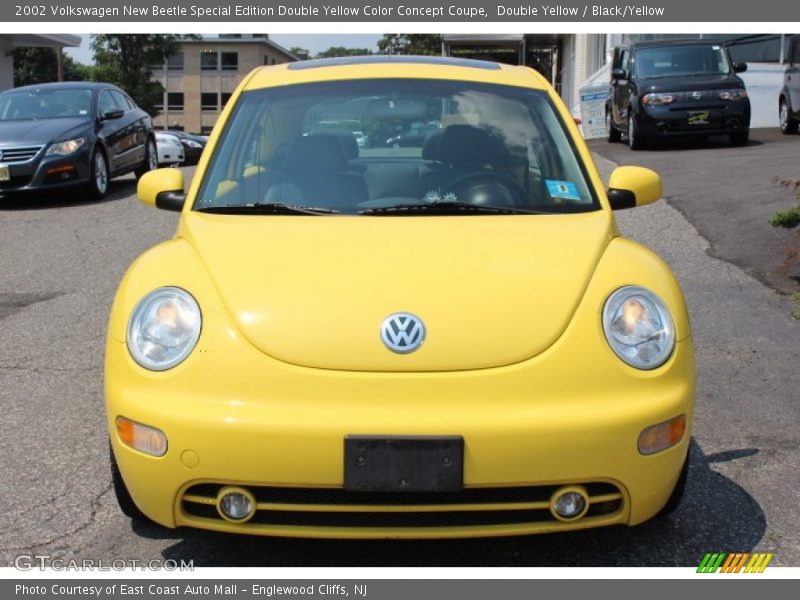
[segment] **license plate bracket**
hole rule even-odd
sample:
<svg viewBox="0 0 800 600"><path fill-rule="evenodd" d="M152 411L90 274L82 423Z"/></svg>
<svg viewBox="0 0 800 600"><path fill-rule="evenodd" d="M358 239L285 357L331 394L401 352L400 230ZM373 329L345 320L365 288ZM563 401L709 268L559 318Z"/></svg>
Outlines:
<svg viewBox="0 0 800 600"><path fill-rule="evenodd" d="M349 435L344 438L344 460L345 489L349 491L374 492L453 492L463 490L463 438L459 436L397 436Z"/></svg>

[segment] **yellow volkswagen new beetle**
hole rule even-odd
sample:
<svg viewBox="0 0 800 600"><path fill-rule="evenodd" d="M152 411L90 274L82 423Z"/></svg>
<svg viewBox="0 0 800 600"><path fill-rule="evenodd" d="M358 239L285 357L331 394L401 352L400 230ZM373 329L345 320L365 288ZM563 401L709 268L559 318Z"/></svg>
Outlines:
<svg viewBox="0 0 800 600"><path fill-rule="evenodd" d="M187 192L179 169L160 169L142 177L137 190L143 203L182 213L175 237L147 251L129 268L116 295L110 319L104 375L114 486L122 511L163 525L276 536L363 538L422 538L529 534L621 524L635 525L676 508L684 489L694 396L694 360L688 317L680 290L668 267L649 250L618 235L612 211L649 203L661 197L660 178L644 168L619 167L605 189L570 113L546 81L529 68L434 57L364 57L302 62L257 69L243 81L223 112Z"/></svg>

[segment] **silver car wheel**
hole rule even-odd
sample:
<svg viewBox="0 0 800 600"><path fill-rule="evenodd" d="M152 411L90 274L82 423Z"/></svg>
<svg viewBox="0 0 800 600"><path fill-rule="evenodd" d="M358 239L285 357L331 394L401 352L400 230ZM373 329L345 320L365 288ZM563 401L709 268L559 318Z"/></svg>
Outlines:
<svg viewBox="0 0 800 600"><path fill-rule="evenodd" d="M108 186L108 172L105 159L101 151L95 152L94 167L95 189L101 194L105 194Z"/></svg>

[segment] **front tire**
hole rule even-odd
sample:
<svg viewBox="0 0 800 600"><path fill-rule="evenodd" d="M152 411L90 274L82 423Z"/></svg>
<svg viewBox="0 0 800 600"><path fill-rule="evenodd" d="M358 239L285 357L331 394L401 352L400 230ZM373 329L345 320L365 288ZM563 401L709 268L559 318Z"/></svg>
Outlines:
<svg viewBox="0 0 800 600"><path fill-rule="evenodd" d="M788 104L785 99L781 99L779 109L780 128L783 134L787 135L797 133L799 122L790 116L790 112Z"/></svg>
<svg viewBox="0 0 800 600"><path fill-rule="evenodd" d="M749 141L749 128L739 131L735 132L730 135L731 144L734 146L746 146Z"/></svg>
<svg viewBox="0 0 800 600"><path fill-rule="evenodd" d="M145 157L141 166L135 170L135 175L137 179L141 177L148 172L158 168L158 156L155 144L151 138L149 138L145 148Z"/></svg>
<svg viewBox="0 0 800 600"><path fill-rule="evenodd" d="M611 112L607 110L605 116L605 122L607 135L607 139L608 143L617 143L621 141L621 132L615 128L612 121Z"/></svg>
<svg viewBox="0 0 800 600"><path fill-rule="evenodd" d="M95 200L102 200L107 195L109 180L108 164L104 152L99 148L95 148L92 154L91 162L90 177L88 184L88 192L91 198Z"/></svg>
<svg viewBox="0 0 800 600"><path fill-rule="evenodd" d="M636 120L635 115L631 112L628 117L628 144L631 150L638 150L645 147L645 143L644 139L640 133Z"/></svg>

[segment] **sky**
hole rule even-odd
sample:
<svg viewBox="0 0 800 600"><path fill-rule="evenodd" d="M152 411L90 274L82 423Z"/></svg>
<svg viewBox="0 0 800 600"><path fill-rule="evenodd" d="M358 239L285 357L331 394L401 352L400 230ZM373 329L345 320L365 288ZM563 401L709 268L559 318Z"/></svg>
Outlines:
<svg viewBox="0 0 800 600"><path fill-rule="evenodd" d="M270 34L270 39L276 43L288 49L295 46L302 47L308 49L312 55L334 46L339 46L361 48L366 48L377 51L377 41L381 38L381 34L347 34L343 35L327 34ZM82 42L79 48L66 48L65 52L78 62L90 65L93 61L90 45L90 35L81 33Z"/></svg>

